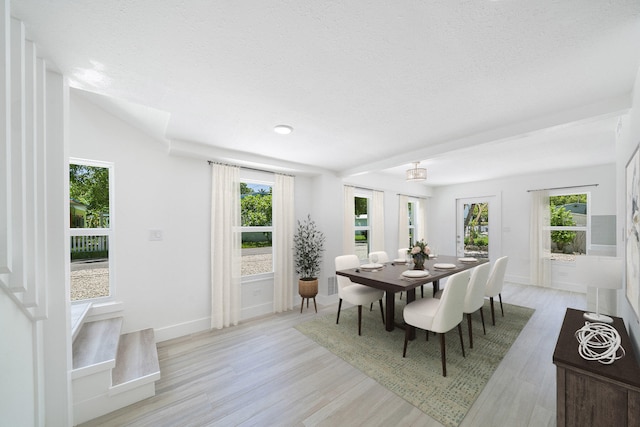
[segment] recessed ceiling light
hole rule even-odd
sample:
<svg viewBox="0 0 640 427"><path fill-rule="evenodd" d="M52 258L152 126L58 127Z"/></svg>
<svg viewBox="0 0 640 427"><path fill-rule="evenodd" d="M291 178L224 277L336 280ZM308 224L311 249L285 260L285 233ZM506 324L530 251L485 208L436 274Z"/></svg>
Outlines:
<svg viewBox="0 0 640 427"><path fill-rule="evenodd" d="M284 135L290 134L293 130L293 129L291 126L287 125L276 125L274 128L274 132Z"/></svg>

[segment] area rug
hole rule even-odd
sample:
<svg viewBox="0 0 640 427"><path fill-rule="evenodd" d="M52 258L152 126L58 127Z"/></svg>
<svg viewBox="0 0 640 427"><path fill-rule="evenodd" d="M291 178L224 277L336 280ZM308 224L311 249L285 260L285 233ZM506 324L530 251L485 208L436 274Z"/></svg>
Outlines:
<svg viewBox="0 0 640 427"><path fill-rule="evenodd" d="M357 307L341 310L340 323L336 326L336 314L325 315L295 326L298 330L444 425L455 427L459 425L495 370L534 312L533 309L508 304L504 304L505 318L501 317L498 302L497 307L496 326L492 326L489 304L487 300L484 309L487 334L483 335L479 312L473 315L473 330L474 348L470 350L466 318L463 322L463 335L465 344L466 358L462 356L457 328L446 334L447 377L442 377L442 371L439 338L431 334L427 342L425 331L417 330L417 339L409 342L406 359L402 357L404 330L397 328L391 332L385 331L379 308L375 303L372 311L363 307L362 336L357 336ZM401 320L404 301L396 299L396 321Z"/></svg>

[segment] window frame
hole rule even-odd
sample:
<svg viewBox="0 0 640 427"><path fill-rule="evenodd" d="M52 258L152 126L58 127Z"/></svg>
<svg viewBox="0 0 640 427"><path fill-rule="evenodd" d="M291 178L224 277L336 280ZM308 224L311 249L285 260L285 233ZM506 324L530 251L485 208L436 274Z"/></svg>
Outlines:
<svg viewBox="0 0 640 427"><path fill-rule="evenodd" d="M588 254L591 244L591 191L578 191L580 192L564 190L553 190L549 192L549 197L561 196L580 195L585 194L587 199L586 206L586 224L583 226L552 226L550 225L546 226L546 232L560 231L585 232L585 251L584 255ZM551 256L553 261L558 263L571 264L575 262L575 260L569 261L568 260L554 259L552 252ZM581 254L577 254L576 256L581 256Z"/></svg>
<svg viewBox="0 0 640 427"><path fill-rule="evenodd" d="M272 211L272 225L268 226L246 226L240 225L241 240L244 232L270 232L272 236L271 257L271 270L268 272L264 272L245 275L241 274L241 281L245 282L261 280L261 279L273 277L274 273L274 249L275 243L273 240L273 235L276 233L273 225L273 203L271 207ZM267 186L271 188L271 194L273 197L273 188L275 184L275 181L271 181L246 177L241 177L240 182L248 185L252 184L257 185Z"/></svg>
<svg viewBox="0 0 640 427"><path fill-rule="evenodd" d="M407 203L408 203L407 207L408 215L408 226L409 240L411 243L415 243L417 238L418 228L417 224L416 215L418 211L418 199L410 198Z"/></svg>
<svg viewBox="0 0 640 427"><path fill-rule="evenodd" d="M366 244L367 248L366 253L363 258L358 257L362 261L368 259L368 255L371 250L372 229L371 226L371 206L373 195L372 193L370 194L359 191L354 194L354 206L357 205L355 201L356 197L357 198L367 199L367 226L357 225L356 222L357 218L354 210L354 245L357 243L355 239L356 236L359 231L365 231L367 236Z"/></svg>
<svg viewBox="0 0 640 427"><path fill-rule="evenodd" d="M108 264L109 286L109 295L95 298L91 298L71 301L72 304L80 304L90 302L100 302L113 301L115 298L115 257L116 239L115 226L116 222L115 207L115 166L114 162L102 161L78 158L69 158L67 169L69 171L71 165L78 165L105 168L108 170L109 187L109 226L100 228L74 228L67 224L69 231L69 238L77 236L107 236ZM70 198L70 187L67 192L67 197ZM69 269L69 277L71 277L71 272Z"/></svg>

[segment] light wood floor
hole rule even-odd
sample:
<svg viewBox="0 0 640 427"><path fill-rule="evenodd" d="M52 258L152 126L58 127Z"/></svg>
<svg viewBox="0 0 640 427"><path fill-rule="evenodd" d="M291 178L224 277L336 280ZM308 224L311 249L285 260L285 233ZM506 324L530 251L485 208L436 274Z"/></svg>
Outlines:
<svg viewBox="0 0 640 427"><path fill-rule="evenodd" d="M156 396L84 424L88 426L257 426L441 426L436 421L330 352L299 333L293 326L315 316L312 306L301 314L297 310L252 321L239 326L164 342L158 345L162 379L156 384ZM502 294L504 302L535 308L536 312L508 353L463 421L462 426L555 426L555 367L552 362L552 355L566 307L586 309L585 295L531 287L506 284ZM337 305L319 307L319 314L336 312ZM508 317L502 318L498 316L497 321L508 321ZM486 318L490 327L490 314L486 313Z"/></svg>

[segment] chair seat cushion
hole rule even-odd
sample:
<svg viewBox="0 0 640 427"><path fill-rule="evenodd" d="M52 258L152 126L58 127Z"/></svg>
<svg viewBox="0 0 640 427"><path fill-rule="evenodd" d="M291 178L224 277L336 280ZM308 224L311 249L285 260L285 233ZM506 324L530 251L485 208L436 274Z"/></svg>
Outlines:
<svg viewBox="0 0 640 427"><path fill-rule="evenodd" d="M339 297L353 305L365 305L376 301L382 299L384 295L384 291L379 290L365 285L357 284L352 284L339 290Z"/></svg>
<svg viewBox="0 0 640 427"><path fill-rule="evenodd" d="M405 306L403 313L404 321L409 324L425 330L432 330L432 324L440 302L440 299L430 298L424 298L412 302Z"/></svg>

